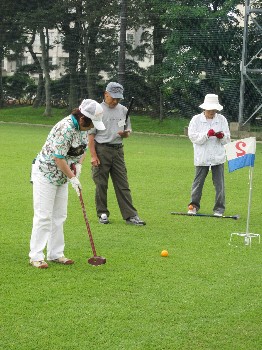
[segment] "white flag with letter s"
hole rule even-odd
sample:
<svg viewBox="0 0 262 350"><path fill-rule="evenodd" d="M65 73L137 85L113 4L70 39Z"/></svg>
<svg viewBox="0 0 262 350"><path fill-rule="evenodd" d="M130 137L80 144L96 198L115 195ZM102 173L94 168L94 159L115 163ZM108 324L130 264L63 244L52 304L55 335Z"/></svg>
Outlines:
<svg viewBox="0 0 262 350"><path fill-rule="evenodd" d="M228 166L229 172L245 167L250 166L254 167L255 156L256 148L256 138L254 137L248 137L250 138L246 138L229 143L225 145L227 159L228 161Z"/></svg>

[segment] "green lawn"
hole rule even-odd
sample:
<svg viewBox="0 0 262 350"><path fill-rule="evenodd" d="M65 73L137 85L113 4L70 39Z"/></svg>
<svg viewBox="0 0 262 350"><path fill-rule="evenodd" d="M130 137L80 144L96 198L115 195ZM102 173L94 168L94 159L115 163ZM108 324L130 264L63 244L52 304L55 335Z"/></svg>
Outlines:
<svg viewBox="0 0 262 350"><path fill-rule="evenodd" d="M94 203L94 187L90 173L89 156L83 167L81 178L84 199L98 254L107 257L107 264L96 268L86 263L92 254L78 197L70 186L68 216L65 226L66 255L76 261L75 265L65 266L51 264L49 269L42 271L29 266L28 252L32 223L32 189L29 179L31 162L46 139L48 128L2 123L0 127L1 161L2 166L0 206L1 210L1 302L0 310L1 350L55 350L59 349L74 350L84 349L129 350L214 350L249 350L261 349L261 276L262 272L261 255L262 246L258 244L258 239L253 239L251 248L244 245L243 238L234 237L233 245L229 245L230 234L234 232L245 232L248 200L248 167L226 175L227 215L241 214L240 220L178 216L171 215L170 211L185 211L190 198L190 189L194 174L192 146L188 138L135 134L124 142L129 180L134 202L141 216L148 224L144 227L133 227L125 224L120 215L111 182L109 188L110 225L101 225L97 222ZM262 234L261 198L262 186L262 145L258 143L253 181L253 192L250 225L251 232ZM209 175L204 189L201 213L212 213L214 191ZM166 259L159 255L164 248L170 252Z"/></svg>
<svg viewBox="0 0 262 350"><path fill-rule="evenodd" d="M4 108L6 109L0 109L0 121L7 122L18 122L36 124L54 125L56 123L65 116L69 114L67 110L54 108L52 109L53 113L53 117L43 117L44 110L44 106L34 110L31 106L27 106L23 107L13 106L15 107ZM144 132L164 134L176 134L180 135L184 134L184 127L188 125L189 120L182 118L174 118L176 119L166 118L161 122L157 119L154 119L146 116L134 115L131 112L131 116L132 126L133 130L137 132Z"/></svg>

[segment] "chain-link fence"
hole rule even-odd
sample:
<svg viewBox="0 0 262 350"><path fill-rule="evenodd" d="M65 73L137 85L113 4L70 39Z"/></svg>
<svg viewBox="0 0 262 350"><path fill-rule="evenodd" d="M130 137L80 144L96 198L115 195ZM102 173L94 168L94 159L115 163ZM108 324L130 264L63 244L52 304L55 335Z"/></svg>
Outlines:
<svg viewBox="0 0 262 350"><path fill-rule="evenodd" d="M16 11L10 11L12 3L8 1L1 5L0 26L1 34L0 38L2 49L0 53L2 64L1 68L0 101L1 106L30 103L35 107L47 105L72 109L84 98L93 98L101 102L106 84L110 81L120 81L125 87L125 105L134 97L136 113L144 113L160 119L167 118L189 118L200 111L198 107L203 101L206 93L217 93L224 108L222 113L231 121L238 121L241 80L240 64L242 57L245 7L242 1L178 1L164 0L136 1L65 1L46 1L43 5L28 1L16 5ZM261 116L261 93L262 81L261 74L251 74L252 83L249 78L245 81L243 122L255 112L250 121L258 126ZM255 22L249 23L247 59L257 55L251 61L257 69L261 69L261 34L257 29L262 26L261 12L254 13ZM260 1L252 1L253 8L260 10L261 6Z"/></svg>

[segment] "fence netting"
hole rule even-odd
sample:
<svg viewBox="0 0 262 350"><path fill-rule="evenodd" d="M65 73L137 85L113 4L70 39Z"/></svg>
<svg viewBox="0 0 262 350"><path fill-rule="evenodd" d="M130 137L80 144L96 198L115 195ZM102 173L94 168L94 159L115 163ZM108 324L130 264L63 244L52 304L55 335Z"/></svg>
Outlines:
<svg viewBox="0 0 262 350"><path fill-rule="evenodd" d="M199 106L208 92L218 94L220 102L224 107L223 114L231 121L239 121L239 109L241 74L240 69L243 51L243 45L245 5L243 1L235 0L223 0L209 1L191 0L175 1L169 0L111 1L47 0L43 2L21 1L17 4L7 0L0 3L0 54L1 62L0 107L15 104L31 104L36 108L41 105L71 109L78 105L83 98L92 98L102 102L105 85L111 81L117 81L123 84L125 91L125 98L123 103L127 105L131 97L135 98L135 108L138 113L144 113L156 118L190 118L199 111ZM262 75L260 71L262 66L261 39L262 18L260 1L253 0L251 4L253 8L258 10L253 16L254 21L249 21L246 42L246 62L251 61L253 70L245 80L243 121L247 120L253 113L250 123L259 123L262 116L261 102L262 98Z"/></svg>

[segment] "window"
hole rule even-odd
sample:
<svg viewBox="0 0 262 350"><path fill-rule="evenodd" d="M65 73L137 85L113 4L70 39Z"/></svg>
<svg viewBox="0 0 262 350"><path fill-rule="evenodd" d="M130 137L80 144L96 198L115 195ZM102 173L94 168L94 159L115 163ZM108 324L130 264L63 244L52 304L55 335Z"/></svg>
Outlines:
<svg viewBox="0 0 262 350"><path fill-rule="evenodd" d="M19 68L25 65L27 65L28 61L28 58L27 57L24 57L17 59L16 63L16 67Z"/></svg>
<svg viewBox="0 0 262 350"><path fill-rule="evenodd" d="M127 39L127 43L131 45L134 44L134 35L132 34L127 34L126 41Z"/></svg>

